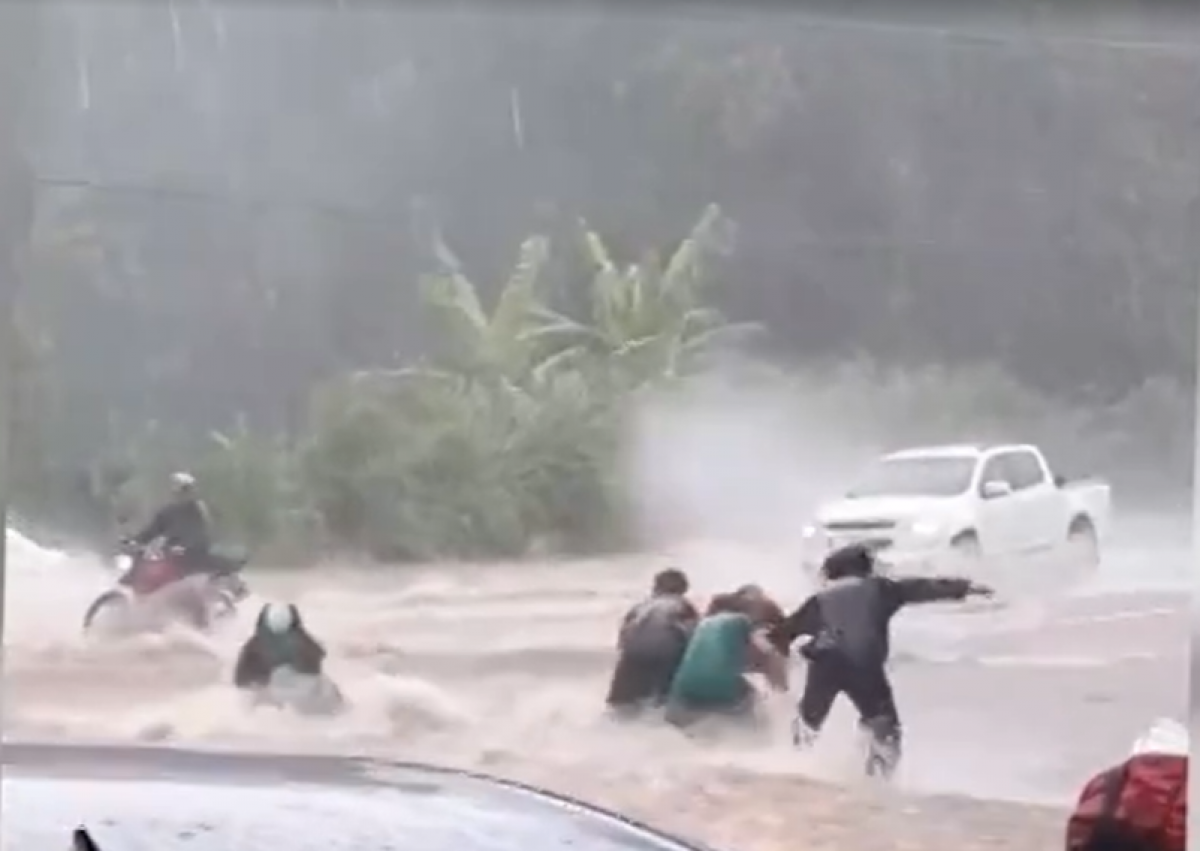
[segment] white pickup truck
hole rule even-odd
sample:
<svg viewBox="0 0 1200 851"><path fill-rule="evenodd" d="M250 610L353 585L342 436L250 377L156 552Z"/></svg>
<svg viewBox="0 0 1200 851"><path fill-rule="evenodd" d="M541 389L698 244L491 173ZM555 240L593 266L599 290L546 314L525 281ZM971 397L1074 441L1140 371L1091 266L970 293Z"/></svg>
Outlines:
<svg viewBox="0 0 1200 851"><path fill-rule="evenodd" d="M1093 479L1070 483L1054 475L1038 447L1024 444L958 445L915 448L888 454L877 461L848 493L819 507L814 522L804 529L804 561L807 569L816 569L827 552L849 543L867 542L879 547L881 561L900 570L920 572L974 570L981 565L1046 555L1061 556L1075 567L1090 570L1098 566L1110 515L1111 490L1107 483Z"/></svg>

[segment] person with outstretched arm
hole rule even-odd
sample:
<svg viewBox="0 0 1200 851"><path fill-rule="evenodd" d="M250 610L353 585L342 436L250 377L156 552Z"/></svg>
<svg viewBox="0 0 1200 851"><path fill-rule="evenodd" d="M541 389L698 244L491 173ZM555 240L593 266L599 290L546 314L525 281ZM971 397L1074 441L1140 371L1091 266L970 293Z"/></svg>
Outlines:
<svg viewBox="0 0 1200 851"><path fill-rule="evenodd" d="M851 545L829 554L820 570L828 584L810 597L771 631L771 642L784 654L801 638L808 638L800 651L810 664L793 729L796 745L806 747L813 742L827 718L837 697L844 694L853 704L873 742L867 772L890 777L901 757L902 726L886 667L890 654L890 627L892 618L905 606L929 602L962 600L970 596L992 596L992 589L965 578L886 577L875 574L875 557L869 546Z"/></svg>

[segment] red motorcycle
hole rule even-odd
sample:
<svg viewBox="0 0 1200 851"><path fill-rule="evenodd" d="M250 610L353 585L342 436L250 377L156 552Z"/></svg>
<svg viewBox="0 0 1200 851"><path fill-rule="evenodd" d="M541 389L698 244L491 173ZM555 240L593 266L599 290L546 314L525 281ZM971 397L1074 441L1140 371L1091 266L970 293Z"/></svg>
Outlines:
<svg viewBox="0 0 1200 851"><path fill-rule="evenodd" d="M235 614L238 603L248 595L248 589L238 572L245 564L244 560L228 561L228 570L213 575L188 576L179 562L179 553L156 546L143 547L126 541L115 559L115 566L120 574L117 585L98 596L88 608L83 619L84 632L90 631L102 614L128 622L138 609L151 602L162 602L166 604L157 620L181 620L196 629L206 629L212 622ZM171 594L163 593L176 586Z"/></svg>

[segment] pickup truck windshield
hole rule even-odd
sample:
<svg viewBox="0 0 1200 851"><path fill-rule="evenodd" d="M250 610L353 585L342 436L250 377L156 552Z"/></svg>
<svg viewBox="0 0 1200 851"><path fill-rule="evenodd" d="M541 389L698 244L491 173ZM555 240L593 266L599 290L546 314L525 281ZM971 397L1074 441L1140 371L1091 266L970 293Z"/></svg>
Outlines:
<svg viewBox="0 0 1200 851"><path fill-rule="evenodd" d="M976 463L975 459L967 457L911 457L887 459L877 463L858 485L847 494L848 499L885 496L948 497L963 493L968 489Z"/></svg>

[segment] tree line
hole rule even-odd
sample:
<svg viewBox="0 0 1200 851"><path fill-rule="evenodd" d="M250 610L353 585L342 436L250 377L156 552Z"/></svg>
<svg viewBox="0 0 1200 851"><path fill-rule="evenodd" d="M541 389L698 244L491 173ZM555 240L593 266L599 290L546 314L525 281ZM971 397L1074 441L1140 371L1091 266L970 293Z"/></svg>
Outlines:
<svg viewBox="0 0 1200 851"><path fill-rule="evenodd" d="M138 441L177 444L164 455L185 458L210 432L295 435L309 423L313 389L361 371L398 371L436 348L447 329L427 320L428 294L414 283L452 257L485 302L500 297L514 247L533 232L545 239L544 275L565 312L584 310L595 270L579 257L578 233L595 232L623 268L649 248L670 257L705 204L719 202L729 249L709 258L710 273L727 283L708 305L738 322L769 322L759 351L780 362L870 356L908 365L997 366L1040 394L1100 407L1151 384L1174 411L1194 384L1196 316L1200 97L1195 53L1027 39L963 40L940 34L815 29L782 19L696 20L608 15L420 15L314 6L288 13L209 4L182 12L138 6L97 15L66 6L44 13L40 95L32 124L39 213L23 311L29 352L37 354L38 435L51 445L58 480L102 455L135 455Z"/></svg>

